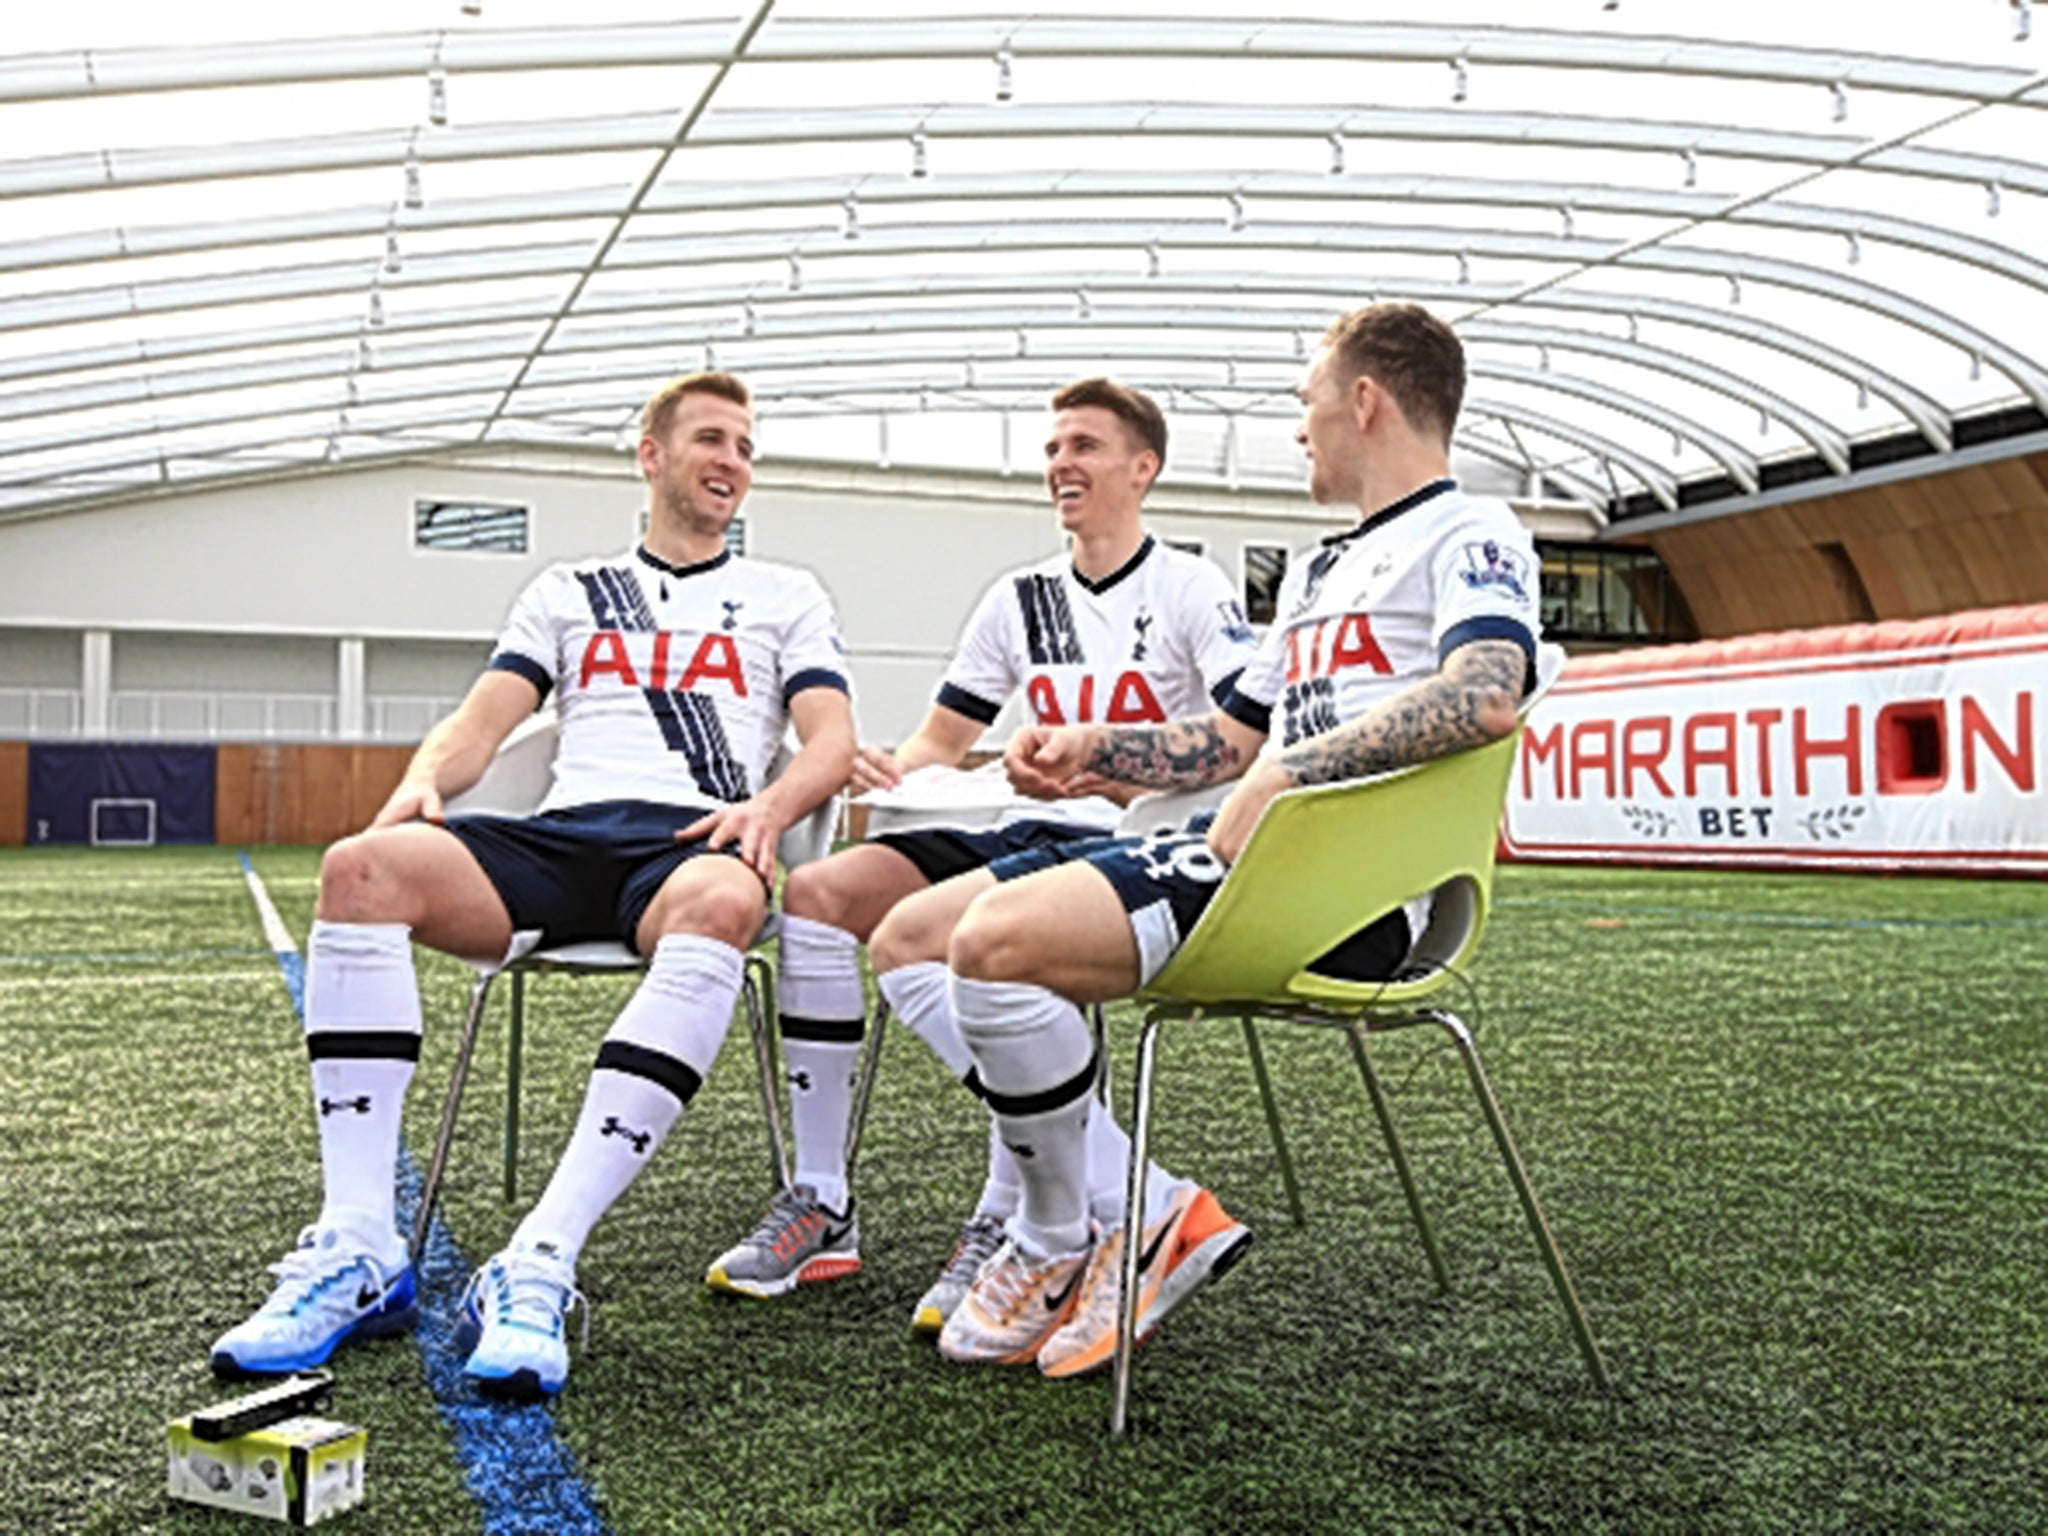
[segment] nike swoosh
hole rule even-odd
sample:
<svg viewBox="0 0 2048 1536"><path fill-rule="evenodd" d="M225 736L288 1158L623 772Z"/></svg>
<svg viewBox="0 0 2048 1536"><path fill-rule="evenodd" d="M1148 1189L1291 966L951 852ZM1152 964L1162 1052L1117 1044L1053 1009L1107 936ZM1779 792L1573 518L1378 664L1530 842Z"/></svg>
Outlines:
<svg viewBox="0 0 2048 1536"><path fill-rule="evenodd" d="M356 1301L356 1305L359 1310L365 1310L381 1301L383 1293L376 1288L366 1284L359 1291Z"/></svg>
<svg viewBox="0 0 2048 1536"><path fill-rule="evenodd" d="M1076 1266L1067 1283L1059 1292L1048 1295L1044 1301L1045 1308L1050 1312L1056 1311L1063 1306L1082 1278L1087 1266L1084 1264Z"/></svg>
<svg viewBox="0 0 2048 1536"><path fill-rule="evenodd" d="M1140 1274L1147 1273L1164 1245L1177 1226L1178 1222L1168 1222L1162 1225L1162 1230L1141 1253L1138 1268Z"/></svg>
<svg viewBox="0 0 2048 1536"><path fill-rule="evenodd" d="M852 1230L854 1224L849 1221L837 1227L827 1225L822 1235L821 1244L828 1246L838 1242Z"/></svg>

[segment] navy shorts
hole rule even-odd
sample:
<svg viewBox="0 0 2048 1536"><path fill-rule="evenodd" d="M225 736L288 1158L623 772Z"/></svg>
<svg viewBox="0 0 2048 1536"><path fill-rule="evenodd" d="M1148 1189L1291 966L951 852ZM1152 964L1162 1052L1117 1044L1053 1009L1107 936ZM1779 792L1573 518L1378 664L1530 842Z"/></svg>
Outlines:
<svg viewBox="0 0 2048 1536"><path fill-rule="evenodd" d="M480 814L450 816L445 824L477 860L504 903L516 933L538 933L538 948L594 939L618 939L637 951L636 930L653 898L676 867L704 853L737 856L737 843L713 851L701 840L678 843L673 833L707 814L709 810L637 801L593 802L522 818Z"/></svg>
<svg viewBox="0 0 2048 1536"><path fill-rule="evenodd" d="M1025 819L997 828L976 830L936 827L880 834L870 841L899 853L912 862L926 880L935 885L963 873L990 866L1000 859L1082 842L1103 840L1102 830L1054 821Z"/></svg>
<svg viewBox="0 0 2048 1536"><path fill-rule="evenodd" d="M1165 967L1209 905L1229 868L1207 847L1206 832L1216 813L1206 810L1179 828L1161 828L1141 837L1103 837L1024 851L991 863L990 872L1000 881L1015 879L1068 862L1087 862L1105 877L1128 913L1140 956L1140 986L1148 985ZM1377 980L1394 975L1409 951L1411 935L1407 913L1398 909L1372 923L1309 968L1342 979Z"/></svg>

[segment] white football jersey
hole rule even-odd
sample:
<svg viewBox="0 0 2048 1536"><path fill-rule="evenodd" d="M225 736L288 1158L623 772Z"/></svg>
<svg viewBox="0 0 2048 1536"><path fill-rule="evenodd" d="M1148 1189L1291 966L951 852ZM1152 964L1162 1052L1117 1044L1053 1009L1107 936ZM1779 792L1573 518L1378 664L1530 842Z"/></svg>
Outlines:
<svg viewBox="0 0 2048 1536"><path fill-rule="evenodd" d="M1338 726L1433 672L1458 645L1481 639L1510 639L1533 660L1540 631L1537 582L1540 569L1531 538L1504 500L1467 495L1445 479L1407 495L1292 565L1281 585L1277 619L1225 706L1234 716L1269 733L1265 756Z"/></svg>
<svg viewBox="0 0 2048 1536"><path fill-rule="evenodd" d="M560 737L552 786L541 810L621 799L697 807L744 800L761 787L786 730L788 700L803 689L824 686L850 692L837 620L821 583L807 570L730 555L686 567L669 566L641 546L619 555L552 565L519 594L490 667L523 675L542 691L559 690Z"/></svg>
<svg viewBox="0 0 2048 1536"><path fill-rule="evenodd" d="M1094 721L1154 724L1208 711L1223 700L1255 650L1255 638L1228 579L1213 562L1147 538L1128 563L1098 582L1079 575L1065 553L1004 575L987 590L970 619L938 692L937 703L984 724L992 723L1010 694L1021 688L1031 721L1049 725ZM1096 797L1044 803L1032 815L1111 829L1121 813L1111 801Z"/></svg>

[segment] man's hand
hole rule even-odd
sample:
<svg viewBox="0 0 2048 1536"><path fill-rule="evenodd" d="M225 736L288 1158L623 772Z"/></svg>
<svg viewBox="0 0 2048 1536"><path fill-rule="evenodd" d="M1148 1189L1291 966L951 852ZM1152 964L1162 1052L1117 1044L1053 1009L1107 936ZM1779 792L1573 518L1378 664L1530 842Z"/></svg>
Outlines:
<svg viewBox="0 0 2048 1536"><path fill-rule="evenodd" d="M1207 846L1226 864L1234 864L1266 807L1277 795L1298 786L1292 776L1275 761L1267 760L1259 763L1241 780L1219 809L1206 836Z"/></svg>
<svg viewBox="0 0 2048 1536"><path fill-rule="evenodd" d="M1119 807L1127 807L1135 800L1151 792L1146 787L1108 778L1096 773L1083 771L1065 782L1063 794L1069 798L1098 797L1107 799Z"/></svg>
<svg viewBox="0 0 2048 1536"><path fill-rule="evenodd" d="M1029 797L1049 800L1066 798L1070 796L1069 782L1084 771L1096 741L1097 727L1084 725L1053 727L1034 725L1023 727L1015 734L1005 752L1004 767L1015 790Z"/></svg>
<svg viewBox="0 0 2048 1536"><path fill-rule="evenodd" d="M856 795L875 790L893 789L902 781L905 771L896 756L886 749L873 746L861 746L855 756L848 782L849 792Z"/></svg>
<svg viewBox="0 0 2048 1536"><path fill-rule="evenodd" d="M702 838L711 849L737 845L741 859L772 889L778 842L788 823L764 796L756 796L746 801L720 808L675 832L678 843Z"/></svg>
<svg viewBox="0 0 2048 1536"><path fill-rule="evenodd" d="M444 825L445 814L441 795L432 784L401 781L370 824L372 830L400 825L415 820L437 825Z"/></svg>

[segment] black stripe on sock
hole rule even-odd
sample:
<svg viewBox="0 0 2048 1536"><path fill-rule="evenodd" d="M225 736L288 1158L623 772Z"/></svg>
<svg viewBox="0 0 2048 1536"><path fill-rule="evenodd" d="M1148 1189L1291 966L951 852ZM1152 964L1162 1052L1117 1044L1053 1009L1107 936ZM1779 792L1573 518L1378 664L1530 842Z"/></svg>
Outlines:
<svg viewBox="0 0 2048 1536"><path fill-rule="evenodd" d="M809 1018L784 1013L779 1015L780 1032L785 1039L830 1043L858 1044L864 1039L865 1019L833 1020Z"/></svg>
<svg viewBox="0 0 2048 1536"><path fill-rule="evenodd" d="M400 1031L322 1031L308 1033L306 1040L309 1059L314 1061L347 1059L360 1060L400 1060L417 1063L420 1054L421 1036L418 1032Z"/></svg>
<svg viewBox="0 0 2048 1536"><path fill-rule="evenodd" d="M1001 1093L978 1084L981 1096L995 1115L1021 1117L1049 1113L1085 1097L1092 1092L1098 1069L1097 1058L1092 1052L1089 1061L1079 1073L1054 1087L1033 1094L1013 1095Z"/></svg>
<svg viewBox="0 0 2048 1536"><path fill-rule="evenodd" d="M986 1104L989 1102L987 1090L980 1077L978 1067L971 1065L962 1081L964 1087L972 1094Z"/></svg>
<svg viewBox="0 0 2048 1536"><path fill-rule="evenodd" d="M601 1045L593 1070L612 1070L643 1078L665 1089L687 1107L702 1084L701 1074L677 1058L629 1042L608 1040Z"/></svg>

